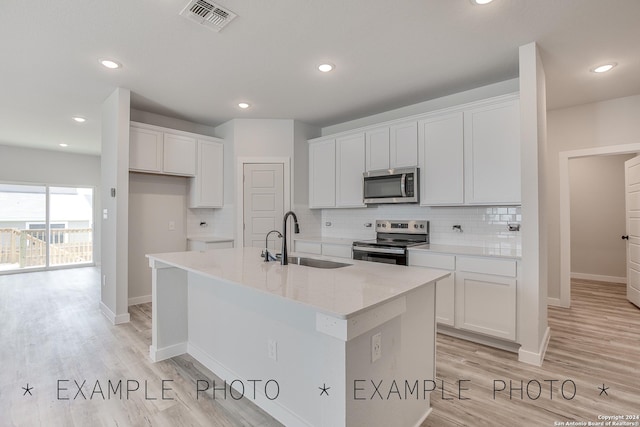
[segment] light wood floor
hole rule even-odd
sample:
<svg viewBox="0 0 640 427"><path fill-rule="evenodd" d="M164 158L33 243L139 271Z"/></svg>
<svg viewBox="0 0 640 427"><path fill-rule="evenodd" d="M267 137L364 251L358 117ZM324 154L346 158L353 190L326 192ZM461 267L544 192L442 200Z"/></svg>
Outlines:
<svg viewBox="0 0 640 427"><path fill-rule="evenodd" d="M98 270L93 268L70 270L0 276L0 426L276 426L281 425L246 400L212 399L211 394L196 396L196 380L215 380L212 373L188 356L154 364L148 360L151 305L147 304L131 307L131 323L112 327L98 310L100 291ZM444 390L432 394L433 412L422 426L553 426L556 421L598 421L598 415L640 415L640 311L625 300L625 286L575 280L572 287L572 309L549 308L552 337L543 368L517 363L517 355L443 336L438 336L437 377L444 381ZM108 380L114 384L122 380L122 398L108 390ZM161 400L162 379L169 380L167 396L175 400ZM576 385L575 397L569 401L562 397L560 386L564 380L566 397L572 397L574 390L571 381ZM507 389L493 395L494 380L499 387L504 382ZM141 387L126 398L127 380L131 389L138 383ZM542 385L542 394L536 400L537 390L535 380ZM457 383L460 379L464 389L459 400ZM524 397L520 399L520 380L524 383ZM608 396L598 394L604 382ZM86 400L75 385L87 380L81 388ZM33 387L31 396L22 388ZM549 380L557 380L550 391ZM513 382L509 399L509 381Z"/></svg>

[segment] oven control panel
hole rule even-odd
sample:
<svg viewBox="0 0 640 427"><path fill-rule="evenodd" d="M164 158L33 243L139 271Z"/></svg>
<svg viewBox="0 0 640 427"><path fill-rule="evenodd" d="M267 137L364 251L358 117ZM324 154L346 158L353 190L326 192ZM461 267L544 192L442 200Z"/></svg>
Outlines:
<svg viewBox="0 0 640 427"><path fill-rule="evenodd" d="M376 220L376 232L393 233L427 234L429 231L429 221L419 220Z"/></svg>

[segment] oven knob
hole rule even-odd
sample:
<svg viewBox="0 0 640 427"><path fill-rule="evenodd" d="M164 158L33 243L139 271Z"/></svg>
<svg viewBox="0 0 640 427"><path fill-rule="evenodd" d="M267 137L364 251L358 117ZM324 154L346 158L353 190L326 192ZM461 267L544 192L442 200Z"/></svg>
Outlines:
<svg viewBox="0 0 640 427"><path fill-rule="evenodd" d="M424 225L422 224L421 223L420 228L424 228Z"/></svg>
<svg viewBox="0 0 640 427"><path fill-rule="evenodd" d="M418 224L414 224L414 228L418 228Z"/></svg>
<svg viewBox="0 0 640 427"><path fill-rule="evenodd" d="M386 228L386 224L382 224L382 227L385 228Z"/></svg>

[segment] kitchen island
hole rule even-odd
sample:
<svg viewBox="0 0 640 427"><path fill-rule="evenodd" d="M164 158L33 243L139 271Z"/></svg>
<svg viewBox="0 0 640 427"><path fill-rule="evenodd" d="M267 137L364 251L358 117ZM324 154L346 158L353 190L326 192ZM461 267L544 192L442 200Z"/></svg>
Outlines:
<svg viewBox="0 0 640 427"><path fill-rule="evenodd" d="M151 360L158 361L188 353L237 390L232 397L223 393L220 383L206 393L216 393L215 398L235 398L241 393L287 426L366 426L375 425L418 426L430 412L429 391L435 388L435 282L447 276L443 271L341 259L333 259L350 265L341 268L325 269L293 264L283 266L275 262L263 262L258 248L237 248L194 252L184 252L148 255L152 270L152 329Z"/></svg>

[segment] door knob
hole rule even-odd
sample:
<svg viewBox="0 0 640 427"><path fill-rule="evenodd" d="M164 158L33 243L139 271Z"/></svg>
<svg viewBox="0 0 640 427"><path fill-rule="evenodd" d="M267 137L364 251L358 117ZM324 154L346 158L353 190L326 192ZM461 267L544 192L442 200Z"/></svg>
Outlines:
<svg viewBox="0 0 640 427"><path fill-rule="evenodd" d="M624 235L620 237L624 240L628 240L629 238L629 236L628 235Z"/></svg>

